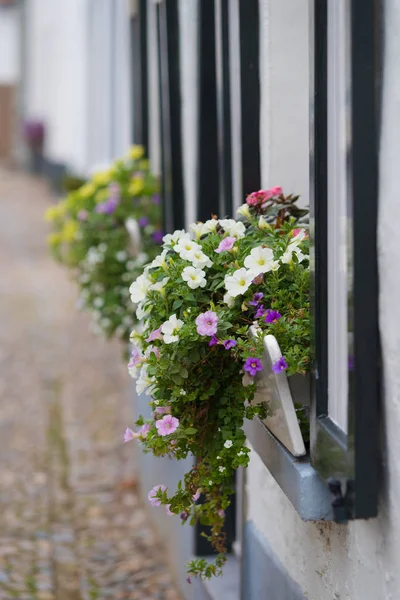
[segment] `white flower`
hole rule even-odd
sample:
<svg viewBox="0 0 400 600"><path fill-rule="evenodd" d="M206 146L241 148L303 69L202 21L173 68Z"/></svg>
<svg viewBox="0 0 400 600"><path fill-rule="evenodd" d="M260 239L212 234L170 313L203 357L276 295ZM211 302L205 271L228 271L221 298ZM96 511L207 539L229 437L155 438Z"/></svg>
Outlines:
<svg viewBox="0 0 400 600"><path fill-rule="evenodd" d="M187 282L188 286L192 289L196 289L199 287L205 288L206 284L205 273L203 270L192 267L185 267L183 270L181 275L183 280Z"/></svg>
<svg viewBox="0 0 400 600"><path fill-rule="evenodd" d="M291 242L288 247L287 249L280 259L282 264L289 264L293 262L293 253L295 254L299 263L301 262L308 257L301 252L296 243Z"/></svg>
<svg viewBox="0 0 400 600"><path fill-rule="evenodd" d="M231 448L233 444L232 440L226 440L224 444L224 447L229 449L230 448Z"/></svg>
<svg viewBox="0 0 400 600"><path fill-rule="evenodd" d="M173 234L168 234L163 237L163 239L164 245L168 245L174 247L182 238L186 238L190 239L189 233L188 235L185 231L186 230L175 230Z"/></svg>
<svg viewBox="0 0 400 600"><path fill-rule="evenodd" d="M239 451L241 452L238 452L237 456L242 456L246 453L243 451Z"/></svg>
<svg viewBox="0 0 400 600"><path fill-rule="evenodd" d="M95 247L91 247L88 251L86 258L87 263L91 266L93 266L97 264L103 260L103 257L101 253Z"/></svg>
<svg viewBox="0 0 400 600"><path fill-rule="evenodd" d="M140 334L136 329L131 332L130 337L131 342L140 350L142 351L143 349L143 345L142 338Z"/></svg>
<svg viewBox="0 0 400 600"><path fill-rule="evenodd" d="M211 480L208 481L209 486L212 486L213 485L213 481Z"/></svg>
<svg viewBox="0 0 400 600"><path fill-rule="evenodd" d="M294 237L293 238L290 244L290 245L294 244L298 245L299 244L305 239L307 234L305 229L300 229L296 236Z"/></svg>
<svg viewBox="0 0 400 600"><path fill-rule="evenodd" d="M85 273L83 273L79 278L80 283L88 283L90 281L90 277L89 274Z"/></svg>
<svg viewBox="0 0 400 600"><path fill-rule="evenodd" d="M92 285L92 291L97 294L100 294L104 292L104 287L103 285L99 283L96 283Z"/></svg>
<svg viewBox="0 0 400 600"><path fill-rule="evenodd" d="M124 262L127 258L127 254L126 252L122 250L123 251L118 251L115 256L117 261L120 262Z"/></svg>
<svg viewBox="0 0 400 600"><path fill-rule="evenodd" d="M101 308L104 304L104 299L101 297L96 297L93 301L93 306L95 306L97 308Z"/></svg>
<svg viewBox="0 0 400 600"><path fill-rule="evenodd" d="M136 265L137 264L135 260L129 260L126 264L126 266L128 270L132 270L135 269Z"/></svg>
<svg viewBox="0 0 400 600"><path fill-rule="evenodd" d="M175 334L181 329L184 324L183 321L177 318L176 314L174 314L169 317L168 321L164 322L161 327L161 331L164 336L164 343L168 344L179 341L179 336Z"/></svg>
<svg viewBox="0 0 400 600"><path fill-rule="evenodd" d="M174 248L175 251L179 254L181 258L185 260L192 261L194 256L195 252L199 250L202 250L201 246L194 241L189 238L181 238Z"/></svg>
<svg viewBox="0 0 400 600"><path fill-rule="evenodd" d="M147 372L147 366L148 365L144 364L141 369L141 371L136 383L136 390L139 395L143 393L147 390L150 391L150 389L153 385L154 383L154 379L150 377L149 376Z"/></svg>
<svg viewBox="0 0 400 600"><path fill-rule="evenodd" d="M216 231L217 226L219 223L220 222L216 219L208 219L204 224L204 228L205 232L207 232L211 233Z"/></svg>
<svg viewBox="0 0 400 600"><path fill-rule="evenodd" d="M193 223L189 225L190 232L191 231L194 235L196 240L199 240L206 232L204 229L204 223L200 222L196 223Z"/></svg>
<svg viewBox="0 0 400 600"><path fill-rule="evenodd" d="M228 305L229 308L231 308L234 306L235 302L235 298L233 297L227 292L224 296L223 298L223 302Z"/></svg>
<svg viewBox="0 0 400 600"><path fill-rule="evenodd" d="M98 245L98 250L103 253L106 252L107 248L107 244L103 242Z"/></svg>
<svg viewBox="0 0 400 600"><path fill-rule="evenodd" d="M145 318L150 315L151 311L151 308L147 307L149 308L144 309L142 303L139 303L136 308L136 315L139 321L143 320Z"/></svg>
<svg viewBox="0 0 400 600"><path fill-rule="evenodd" d="M271 271L279 269L279 261L274 261L274 257L272 249L260 246L252 249L250 255L245 258L244 264L254 276Z"/></svg>
<svg viewBox="0 0 400 600"><path fill-rule="evenodd" d="M135 303L140 302L145 299L148 290L152 284L152 280L145 276L147 275L142 274L132 283L129 289L131 296L131 301Z"/></svg>
<svg viewBox="0 0 400 600"><path fill-rule="evenodd" d="M269 229L270 227L269 225L263 216L261 215L259 218L258 225L259 229L263 230L264 229Z"/></svg>
<svg viewBox="0 0 400 600"><path fill-rule="evenodd" d="M194 267L202 269L204 267L211 267L213 264L209 257L200 249L195 252L193 256L192 263Z"/></svg>
<svg viewBox="0 0 400 600"><path fill-rule="evenodd" d="M227 469L223 466L219 466L219 471L222 473Z"/></svg>
<svg viewBox="0 0 400 600"><path fill-rule="evenodd" d="M216 457L217 460L221 460L221 457L219 456Z"/></svg>
<svg viewBox="0 0 400 600"><path fill-rule="evenodd" d="M147 253L143 252L140 252L135 261L135 265L139 266L143 266L146 262L148 262L149 257Z"/></svg>
<svg viewBox="0 0 400 600"><path fill-rule="evenodd" d="M168 277L166 277L162 279L162 280L151 285L149 289L155 291L162 293L164 288L168 282L170 278Z"/></svg>
<svg viewBox="0 0 400 600"><path fill-rule="evenodd" d="M239 239L243 238L245 235L245 231L246 231L244 223L240 221L236 221L233 219L225 219L218 222L223 228L226 233L230 236Z"/></svg>
<svg viewBox="0 0 400 600"><path fill-rule="evenodd" d="M161 254L156 257L149 266L149 268L161 267L165 270L167 270L168 266L166 262L166 258L168 253L168 249L164 249Z"/></svg>
<svg viewBox="0 0 400 600"><path fill-rule="evenodd" d="M160 405L159 404L159 400L155 400L153 401L156 406Z"/></svg>
<svg viewBox="0 0 400 600"><path fill-rule="evenodd" d="M224 283L225 283L225 287L230 296L234 298L239 295L245 293L251 284L254 277L252 273L244 268L236 270L232 275L226 275Z"/></svg>
<svg viewBox="0 0 400 600"><path fill-rule="evenodd" d="M109 318L105 318L100 321L100 325L105 329L107 329L111 324L111 320Z"/></svg>
<svg viewBox="0 0 400 600"><path fill-rule="evenodd" d="M180 391L180 395L185 396L187 395L187 392L185 390L181 389Z"/></svg>
<svg viewBox="0 0 400 600"><path fill-rule="evenodd" d="M239 207L236 212L238 214L247 218L251 218L251 214L248 206L247 203L245 203Z"/></svg>

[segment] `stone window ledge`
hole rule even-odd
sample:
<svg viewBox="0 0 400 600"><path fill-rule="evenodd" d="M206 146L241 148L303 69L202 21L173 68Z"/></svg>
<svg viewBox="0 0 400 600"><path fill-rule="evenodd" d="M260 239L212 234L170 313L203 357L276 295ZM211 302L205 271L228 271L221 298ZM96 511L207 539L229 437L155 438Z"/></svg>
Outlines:
<svg viewBox="0 0 400 600"><path fill-rule="evenodd" d="M312 466L310 462L309 456L298 458L293 457L286 449L264 425L259 419L255 418L251 421L245 421L244 430L248 440L253 448L276 481L291 502L302 519L306 521L331 520L333 516L332 511L332 496L327 485Z"/></svg>

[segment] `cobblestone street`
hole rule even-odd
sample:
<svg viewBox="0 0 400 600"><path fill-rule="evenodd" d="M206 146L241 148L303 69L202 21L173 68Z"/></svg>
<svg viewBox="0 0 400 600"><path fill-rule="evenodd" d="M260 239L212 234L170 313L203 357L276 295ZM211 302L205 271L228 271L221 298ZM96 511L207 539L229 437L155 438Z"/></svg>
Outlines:
<svg viewBox="0 0 400 600"><path fill-rule="evenodd" d="M136 492L132 446L122 444L124 428L133 422L129 391L131 383L118 344L94 336L89 330L89 317L75 310L77 291L66 270L53 261L46 248L47 225L43 222L43 213L53 199L44 183L26 175L0 169L0 266L2 275L0 283L0 600L84 600L88 599L175 600L179 598L164 560L164 550L159 544Z"/></svg>

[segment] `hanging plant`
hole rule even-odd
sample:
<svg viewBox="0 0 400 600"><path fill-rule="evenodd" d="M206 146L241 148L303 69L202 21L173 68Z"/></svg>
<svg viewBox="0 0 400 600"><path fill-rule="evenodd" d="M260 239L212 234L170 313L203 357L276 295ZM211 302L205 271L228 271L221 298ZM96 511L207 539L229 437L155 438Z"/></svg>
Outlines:
<svg viewBox="0 0 400 600"><path fill-rule="evenodd" d="M142 331L131 334L135 345L129 365L130 374L137 379L137 393L150 393L153 418L138 418L136 431L126 429L125 442L138 438L144 450L159 456L169 455L179 460L191 453L196 456L196 463L175 491L169 490L161 482L149 492L149 502L155 506L164 505L169 515L176 515L193 525L198 521L209 527L208 539L218 554L213 564L200 559L189 562L188 574L207 578L221 573L226 551L224 519L233 491L231 485L234 470L249 463L249 451L242 428L244 418L265 417L268 408L265 403L254 405L255 384L252 378L262 369L263 335L271 332L278 340L283 356L272 368L277 372L306 374L310 369L308 234L305 228L296 228L297 220L307 214L295 206L296 198L283 196L281 187L248 195L246 203L238 211L243 220L213 218L206 222L190 225L190 232L177 231L164 237L162 251L130 287L131 298L143 323ZM249 335L250 326L255 326L260 333L255 338Z"/></svg>
<svg viewBox="0 0 400 600"><path fill-rule="evenodd" d="M90 180L76 190L71 191L65 199L47 210L46 219L51 222L53 231L48 239L53 255L61 262L70 267L79 284L80 290L78 305L92 314L94 331L110 337L114 334L127 341L136 319L134 309L129 299L127 284L141 273L144 265L155 257L162 241L160 200L158 193L158 182L150 172L148 161L143 158L142 147L133 146L127 158L114 162L109 170L95 173Z"/></svg>

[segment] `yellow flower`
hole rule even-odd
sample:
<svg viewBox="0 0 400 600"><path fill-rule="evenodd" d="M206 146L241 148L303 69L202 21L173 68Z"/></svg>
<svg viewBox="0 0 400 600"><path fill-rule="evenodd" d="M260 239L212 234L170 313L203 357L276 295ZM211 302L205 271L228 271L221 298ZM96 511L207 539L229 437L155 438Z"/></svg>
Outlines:
<svg viewBox="0 0 400 600"><path fill-rule="evenodd" d="M144 154L144 149L142 146L138 145L134 145L130 148L129 153L129 155L131 159L135 160L139 160Z"/></svg>
<svg viewBox="0 0 400 600"><path fill-rule="evenodd" d="M133 178L130 183L128 189L128 193L133 196L137 196L138 195L143 191L144 187L144 183L142 178Z"/></svg>
<svg viewBox="0 0 400 600"><path fill-rule="evenodd" d="M98 204L105 201L109 197L109 193L108 189L104 188L97 192L95 196L95 200L96 204Z"/></svg>
<svg viewBox="0 0 400 600"><path fill-rule="evenodd" d="M70 220L65 223L61 232L61 236L63 241L68 242L70 242L74 240L76 236L76 234L79 228L79 226L77 222L72 220Z"/></svg>
<svg viewBox="0 0 400 600"><path fill-rule="evenodd" d="M55 221L55 220L64 216L66 209L66 205L64 201L60 201L57 205L49 207L45 212L44 217L45 221L50 222Z"/></svg>
<svg viewBox="0 0 400 600"><path fill-rule="evenodd" d="M78 190L79 192L79 196L82 198L89 198L95 194L97 188L96 187L93 183L86 183Z"/></svg>
<svg viewBox="0 0 400 600"><path fill-rule="evenodd" d="M47 242L50 247L54 247L59 245L61 242L61 237L60 233L52 233L47 236Z"/></svg>
<svg viewBox="0 0 400 600"><path fill-rule="evenodd" d="M107 171L104 171L93 174L92 178L92 182L97 185L105 185L109 183L110 181L110 170L105 170Z"/></svg>

